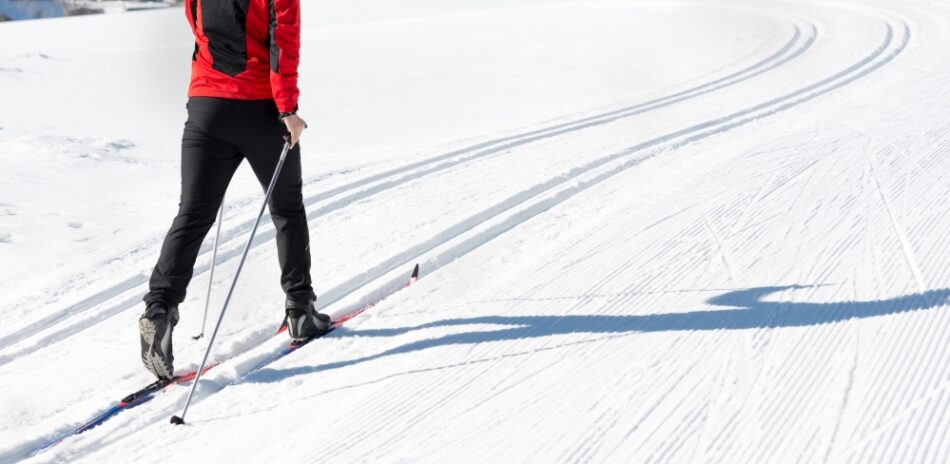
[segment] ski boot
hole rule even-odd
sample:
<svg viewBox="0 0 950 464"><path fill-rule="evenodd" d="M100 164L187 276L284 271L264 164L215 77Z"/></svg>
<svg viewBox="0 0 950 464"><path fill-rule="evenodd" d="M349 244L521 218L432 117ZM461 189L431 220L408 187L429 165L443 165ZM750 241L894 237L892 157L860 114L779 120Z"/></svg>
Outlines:
<svg viewBox="0 0 950 464"><path fill-rule="evenodd" d="M299 303L288 300L286 306L286 321L289 335L292 339L294 344L299 344L305 342L313 337L321 335L330 329L332 322L329 316L325 314L317 312L313 303L311 302L302 307Z"/></svg>
<svg viewBox="0 0 950 464"><path fill-rule="evenodd" d="M170 380L174 377L173 364L172 337L173 329L179 318L178 307L167 308L162 302L154 302L149 305L139 320L139 324L141 348L141 355L144 366L152 373L161 380Z"/></svg>

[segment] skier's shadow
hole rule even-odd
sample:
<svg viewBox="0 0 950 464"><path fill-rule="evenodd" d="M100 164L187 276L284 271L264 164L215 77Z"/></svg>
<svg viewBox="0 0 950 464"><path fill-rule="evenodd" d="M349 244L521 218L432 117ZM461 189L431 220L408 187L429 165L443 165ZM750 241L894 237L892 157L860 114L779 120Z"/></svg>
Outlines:
<svg viewBox="0 0 950 464"><path fill-rule="evenodd" d="M711 298L708 303L730 309L642 315L561 315L539 316L489 316L448 319L413 326L384 329L351 330L344 333L349 336L372 337L389 337L423 329L471 325L498 325L498 329L456 333L417 341L364 357L312 366L278 369L265 368L249 376L246 381L259 383L276 382L290 377L326 371L399 354L414 352L436 347L530 338L573 333L605 334L609 335L674 331L701 331L814 326L852 319L860 319L930 309L946 305L950 299L950 289L946 288L882 300L822 303L780 302L762 301L770 294L789 289L806 288L802 286L777 286L736 290Z"/></svg>

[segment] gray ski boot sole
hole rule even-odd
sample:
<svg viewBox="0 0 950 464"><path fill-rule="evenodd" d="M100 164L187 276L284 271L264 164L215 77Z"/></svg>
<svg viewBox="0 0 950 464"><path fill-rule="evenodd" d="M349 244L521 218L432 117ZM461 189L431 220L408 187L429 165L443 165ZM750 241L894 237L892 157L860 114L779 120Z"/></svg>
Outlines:
<svg viewBox="0 0 950 464"><path fill-rule="evenodd" d="M139 325L141 341L141 351L142 361L147 370L160 379L165 380L171 380L173 377L173 371L172 360L167 358L163 355L162 344L162 338L166 335L170 338L172 334L168 333L152 319L143 318L139 320ZM170 339L167 346L171 347Z"/></svg>

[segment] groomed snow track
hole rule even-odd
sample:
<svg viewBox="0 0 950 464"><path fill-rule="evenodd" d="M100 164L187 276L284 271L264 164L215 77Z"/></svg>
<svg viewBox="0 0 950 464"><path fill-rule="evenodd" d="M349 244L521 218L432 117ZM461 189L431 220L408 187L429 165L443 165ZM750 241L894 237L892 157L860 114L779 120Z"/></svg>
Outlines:
<svg viewBox="0 0 950 464"><path fill-rule="evenodd" d="M278 394L264 389L310 381L319 374L400 357L402 365L351 385L327 386L296 400L311 399L367 385L398 385L397 398L427 398L424 406L368 396L339 429L340 438L382 431L368 447L340 450L333 460L362 463L406 455L406 460L453 461L517 429L535 427L534 441L486 450L473 461L614 462L752 462L792 460L839 462L946 462L948 455L950 384L950 329L944 316L950 286L914 240L925 230L907 222L906 182L888 183L895 166L887 156L914 156L889 145L867 156L818 156L819 151L850 153L845 135L822 141L820 133L771 147L766 134L780 129L783 116L798 118L873 77L897 64L911 47L923 18L859 3L763 2L722 6L677 2L680 8L730 9L767 18L786 34L774 47L721 73L658 97L457 146L421 159L336 174L307 182L306 200L312 231L403 204L460 195L456 205L407 208L407 215L431 213L439 218L393 225L394 240L380 243L374 259L318 290L320 307L336 316L366 304L404 283L404 271L417 261L422 269L421 296L402 296L399 302L422 313L420 323L410 323L400 307L381 307L380 319L303 348L299 365L275 366L247 376L249 369L281 348L258 323L224 345L227 352L249 351L204 380L194 402L197 417L240 386L261 404L240 403L193 427L198 434L238 415L266 415ZM104 286L96 285L97 268L109 267L112 257L62 288L49 288L57 307L0 331L0 369L59 349L136 311L148 280L144 273ZM183 394L172 393L39 458L95 461L163 426ZM253 199L242 199L227 211L218 264L232 267L251 223L242 221ZM0 462L18 460L87 418L62 415L43 425L46 433L0 452ZM508 395L511 401L490 406L494 419L461 424L454 434L439 425L447 417L468 417L490 400ZM269 263L273 226L265 218L250 259ZM159 235L124 252L147 262L158 252ZM416 366L399 356L458 348L459 359L430 357ZM473 178L535 167L533 173L474 186ZM867 42L842 40L834 28L854 20ZM453 313L425 309L445 305L438 290L456 286L463 298L449 303ZM851 368L822 378L809 368L830 360ZM820 410L833 417L812 432L795 431ZM869 339L879 335L909 342L878 353ZM545 424L554 398L564 397L565 420ZM717 144L737 133L759 142L752 148ZM290 450L295 458L315 462L328 456L302 447ZM924 366L902 381L885 378L904 365ZM405 444L429 435L438 446L412 451ZM913 315L892 334L878 320ZM205 246L195 273L199 279L207 272L211 247ZM946 131L923 148L946 151ZM508 373L491 385L481 384L499 365ZM625 346L634 357L628 369L618 367ZM859 264L875 269L870 276L846 269ZM564 221L570 227L563 238L550 231ZM182 451L201 437L178 437ZM508 262L516 263L496 278L489 273ZM565 388L566 378L597 379ZM933 188L947 188L944 176L934 174ZM105 391L102 407L123 392ZM815 398L814 391L835 392L838 398ZM426 376L419 382L397 383L415 374ZM833 190L834 182L853 182L848 189ZM849 401L873 406L855 412ZM9 303L8 308L28 307L26 300ZM749 184L723 185L717 177Z"/></svg>

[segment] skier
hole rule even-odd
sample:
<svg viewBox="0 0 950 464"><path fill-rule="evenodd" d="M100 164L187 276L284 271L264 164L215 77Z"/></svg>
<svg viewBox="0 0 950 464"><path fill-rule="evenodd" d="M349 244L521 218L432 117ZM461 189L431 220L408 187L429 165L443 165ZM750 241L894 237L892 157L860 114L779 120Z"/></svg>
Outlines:
<svg viewBox="0 0 950 464"><path fill-rule="evenodd" d="M160 256L150 278L149 291L143 299L147 307L139 320L142 359L145 367L161 379L173 378L172 332L179 319L178 306L184 299L201 243L213 224L230 179L245 157L264 188L270 183L286 136L291 148L268 205L275 226L282 287L287 297L284 305L290 336L298 342L328 330L331 318L316 311L310 273L309 233L303 199L299 140L307 123L297 114L300 31L300 0L185 0L185 14L196 38L187 106L188 118L185 124L181 148L181 193L179 210L164 240Z"/></svg>

